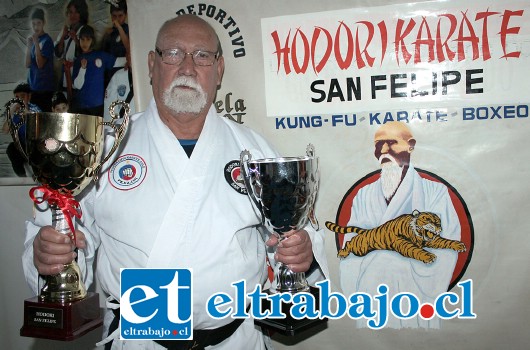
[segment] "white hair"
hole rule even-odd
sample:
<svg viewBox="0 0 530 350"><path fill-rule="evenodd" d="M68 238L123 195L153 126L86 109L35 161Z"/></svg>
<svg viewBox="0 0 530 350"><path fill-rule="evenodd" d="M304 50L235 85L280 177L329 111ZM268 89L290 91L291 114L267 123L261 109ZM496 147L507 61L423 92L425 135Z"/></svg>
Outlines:
<svg viewBox="0 0 530 350"><path fill-rule="evenodd" d="M400 184L403 170L399 165L395 159L395 158L388 154L384 154L378 159L381 164L382 171L381 174L381 183L383 194L388 201L395 193ZM384 158L390 160L389 162L381 163Z"/></svg>

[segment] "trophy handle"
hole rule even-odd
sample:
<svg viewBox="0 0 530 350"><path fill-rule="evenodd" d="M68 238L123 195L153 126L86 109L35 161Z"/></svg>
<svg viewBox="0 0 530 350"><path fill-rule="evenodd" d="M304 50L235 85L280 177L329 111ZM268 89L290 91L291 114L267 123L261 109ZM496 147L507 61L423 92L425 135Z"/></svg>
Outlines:
<svg viewBox="0 0 530 350"><path fill-rule="evenodd" d="M314 193L309 214L309 220L313 228L318 231L321 228L315 214L316 198L318 192L319 182L319 164L318 159L315 155L315 148L313 144L308 144L306 151L307 156L313 158L316 165L315 175L316 179L315 180L316 186Z"/></svg>
<svg viewBox="0 0 530 350"><path fill-rule="evenodd" d="M261 219L261 224L264 224L265 216L263 215L263 211L261 203L256 199L253 193L252 188L250 181L250 172L248 167L248 163L252 157L250 151L246 150L243 150L240 155L240 167L243 178L248 195L260 213Z"/></svg>
<svg viewBox="0 0 530 350"><path fill-rule="evenodd" d="M317 231L320 229L320 226L315 214L315 208L316 196L315 194L313 201L312 205L311 203L311 208L309 212L309 220L312 227Z"/></svg>
<svg viewBox="0 0 530 350"><path fill-rule="evenodd" d="M315 156L315 148L313 144L308 144L306 148L306 152L307 156L312 157L314 158Z"/></svg>
<svg viewBox="0 0 530 350"><path fill-rule="evenodd" d="M10 133L17 148L27 161L30 159L23 148L19 138L19 131L21 127L25 124L25 114L26 108L25 104L21 99L17 98L13 98L5 104L6 111L6 115ZM21 120L17 123L13 123L13 117L11 114L11 106L16 103L20 104L21 110L19 113Z"/></svg>
<svg viewBox="0 0 530 350"><path fill-rule="evenodd" d="M115 133L115 138L112 147L102 161L95 165L93 172L94 174L93 178L95 182L97 181L99 176L99 172L103 164L109 160L119 146L124 137L128 127L130 110L129 104L126 102L121 100L117 100L112 103L109 107L109 112L111 116L111 121L107 122L102 122L102 125L111 127ZM116 114L114 110L117 105L121 105L125 110L125 112L121 124L117 124L117 120L121 118Z"/></svg>

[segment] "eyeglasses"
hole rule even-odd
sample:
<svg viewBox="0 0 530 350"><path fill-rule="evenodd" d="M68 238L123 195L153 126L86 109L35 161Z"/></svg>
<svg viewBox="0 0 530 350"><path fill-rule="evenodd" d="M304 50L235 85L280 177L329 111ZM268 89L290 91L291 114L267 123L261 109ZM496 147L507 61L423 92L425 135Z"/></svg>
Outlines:
<svg viewBox="0 0 530 350"><path fill-rule="evenodd" d="M164 63L171 65L178 65L182 63L186 55L191 55L194 63L198 66L211 66L215 61L218 57L218 52L213 52L201 50L198 50L188 53L178 48L162 50L155 46L155 51L161 58Z"/></svg>

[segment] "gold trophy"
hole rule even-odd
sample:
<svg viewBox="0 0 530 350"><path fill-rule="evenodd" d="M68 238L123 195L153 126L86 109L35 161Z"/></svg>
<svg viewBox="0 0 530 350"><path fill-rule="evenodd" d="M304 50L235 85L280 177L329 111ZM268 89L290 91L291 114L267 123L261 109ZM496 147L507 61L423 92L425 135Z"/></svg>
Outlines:
<svg viewBox="0 0 530 350"><path fill-rule="evenodd" d="M90 115L65 113L26 112L24 103L19 99L14 98L6 104L7 117L11 135L18 149L27 160L33 171L33 177L40 185L30 190L30 196L36 204L47 203L52 213L52 226L59 232L68 235L75 244L75 219L82 216L79 203L73 198L84 190L92 179L96 182L101 167L117 149L127 130L130 110L128 104L123 101L115 101L109 108L112 119L108 122L103 122L103 117ZM24 305L24 325L19 332L23 336L69 341L75 339L100 326L102 322L99 305L99 297L97 293L87 292L83 282L78 265L75 260L65 266L59 274L44 276L45 284L37 297L25 300ZM103 137L105 126L113 128L115 136L114 143L105 157L101 160L103 149ZM121 105L125 112L123 119L120 124L114 110L117 105ZM14 116L10 110L12 105L17 103L22 107Z"/></svg>

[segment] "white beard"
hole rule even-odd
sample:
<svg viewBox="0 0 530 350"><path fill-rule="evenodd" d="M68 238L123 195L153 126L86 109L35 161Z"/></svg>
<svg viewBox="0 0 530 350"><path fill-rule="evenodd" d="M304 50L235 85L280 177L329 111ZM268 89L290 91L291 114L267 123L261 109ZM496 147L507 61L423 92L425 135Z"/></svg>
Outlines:
<svg viewBox="0 0 530 350"><path fill-rule="evenodd" d="M381 181L382 189L385 199L389 200L395 193L400 184L403 170L397 163L393 157L388 155L384 155L379 159L380 163L385 158L390 160L390 162L387 162L381 165L382 169L381 176Z"/></svg>
<svg viewBox="0 0 530 350"><path fill-rule="evenodd" d="M162 98L164 105L175 113L200 113L206 105L207 101L207 97L206 94L200 85L192 78L185 76L180 76L172 82L170 86L164 91ZM188 90L179 88L184 86L192 88Z"/></svg>

